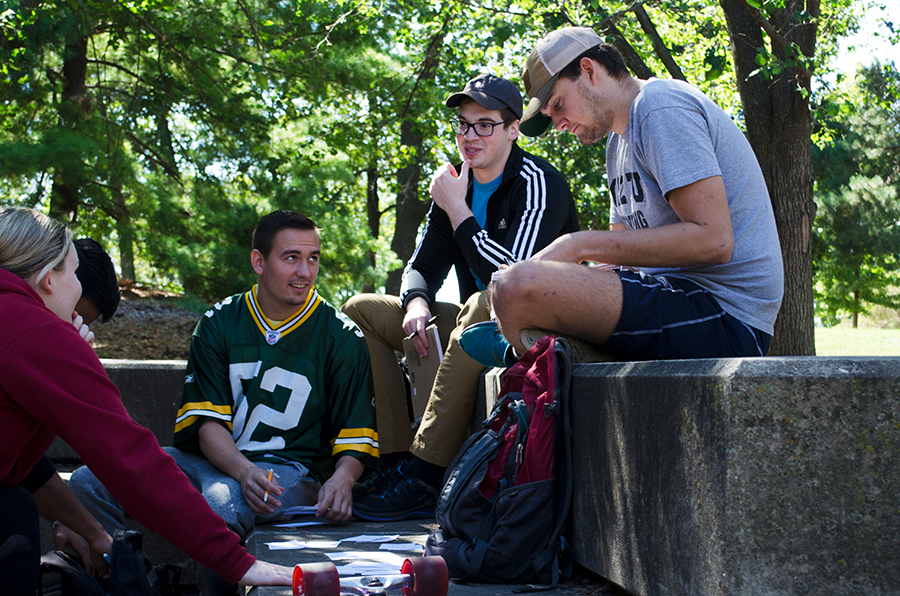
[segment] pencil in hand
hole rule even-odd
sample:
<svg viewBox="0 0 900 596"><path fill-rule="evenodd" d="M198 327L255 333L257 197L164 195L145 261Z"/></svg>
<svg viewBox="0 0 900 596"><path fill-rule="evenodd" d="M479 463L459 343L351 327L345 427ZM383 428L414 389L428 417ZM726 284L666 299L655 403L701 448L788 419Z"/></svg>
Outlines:
<svg viewBox="0 0 900 596"><path fill-rule="evenodd" d="M268 481L271 482L273 478L273 474L274 470L270 469L269 471L268 469ZM264 503L267 503L269 492L268 490L265 490L264 499L263 498Z"/></svg>

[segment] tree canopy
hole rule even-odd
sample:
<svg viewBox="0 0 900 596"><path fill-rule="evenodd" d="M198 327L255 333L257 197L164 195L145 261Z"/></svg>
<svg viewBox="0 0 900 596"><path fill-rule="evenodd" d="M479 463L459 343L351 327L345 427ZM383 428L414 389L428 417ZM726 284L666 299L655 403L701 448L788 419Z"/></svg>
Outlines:
<svg viewBox="0 0 900 596"><path fill-rule="evenodd" d="M678 77L702 88L746 129L770 187L793 289L786 303L783 353L811 353L812 279L809 240L813 211L809 103L812 73L826 71L839 39L855 25L853 8L865 0L789 3L784 0L656 0L640 3L526 0L514 3L394 0L388 3L255 0L176 2L172 0L25 0L0 4L0 175L1 201L32 205L68 220L78 234L99 238L118 258L123 276L185 290L212 300L247 287L254 279L247 263L251 228L262 214L278 207L305 211L322 227L324 252L320 288L335 303L362 289L397 291L402 264L409 258L428 205L429 177L443 161L457 159L444 100L478 72L492 72L520 84L522 64L536 41L548 31L566 25L590 25L620 50L636 76ZM527 150L547 157L568 178L578 204L582 227L604 227L608 220L603 145L582 147L572 135L551 135L521 142Z"/></svg>

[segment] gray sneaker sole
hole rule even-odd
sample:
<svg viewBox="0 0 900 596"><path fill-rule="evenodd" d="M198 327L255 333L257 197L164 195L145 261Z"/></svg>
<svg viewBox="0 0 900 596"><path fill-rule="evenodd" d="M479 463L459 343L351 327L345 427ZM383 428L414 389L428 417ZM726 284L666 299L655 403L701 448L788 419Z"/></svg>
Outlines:
<svg viewBox="0 0 900 596"><path fill-rule="evenodd" d="M569 347L569 357L573 363L606 362L615 361L612 357L602 351L594 344L580 338L539 329L532 328L530 329L523 329L520 334L520 340L526 348L530 349L534 345L543 337L547 335L553 335L566 341Z"/></svg>

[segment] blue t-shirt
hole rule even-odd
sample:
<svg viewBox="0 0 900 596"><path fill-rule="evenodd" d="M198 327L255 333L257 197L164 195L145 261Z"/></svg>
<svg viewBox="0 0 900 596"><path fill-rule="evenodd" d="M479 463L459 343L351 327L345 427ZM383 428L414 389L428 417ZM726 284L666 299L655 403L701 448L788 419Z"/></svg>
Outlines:
<svg viewBox="0 0 900 596"><path fill-rule="evenodd" d="M502 174L490 182L483 184L473 178L474 183L471 209L474 217L481 228L484 229L486 224L486 213L488 201L492 195L499 187L502 180ZM484 291L487 288L473 271L473 276L480 291Z"/></svg>

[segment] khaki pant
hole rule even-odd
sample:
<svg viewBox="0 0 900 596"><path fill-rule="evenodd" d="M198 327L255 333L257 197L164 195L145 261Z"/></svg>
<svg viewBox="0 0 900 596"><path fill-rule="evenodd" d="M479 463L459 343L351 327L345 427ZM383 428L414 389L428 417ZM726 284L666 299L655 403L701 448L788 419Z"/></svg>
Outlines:
<svg viewBox="0 0 900 596"><path fill-rule="evenodd" d="M398 297L375 294L361 294L350 299L340 309L363 330L371 358L380 449L383 454L408 451L427 462L446 467L450 464L468 435L475 404L479 379L484 367L469 357L458 345L459 335L467 326L490 318L485 292L472 295L465 305L438 302L430 306L432 315L441 314L436 323L442 344L447 346L435 380L434 386L417 433L413 436L406 400L406 387L394 350L402 351L402 341L405 335L402 324L405 312Z"/></svg>

